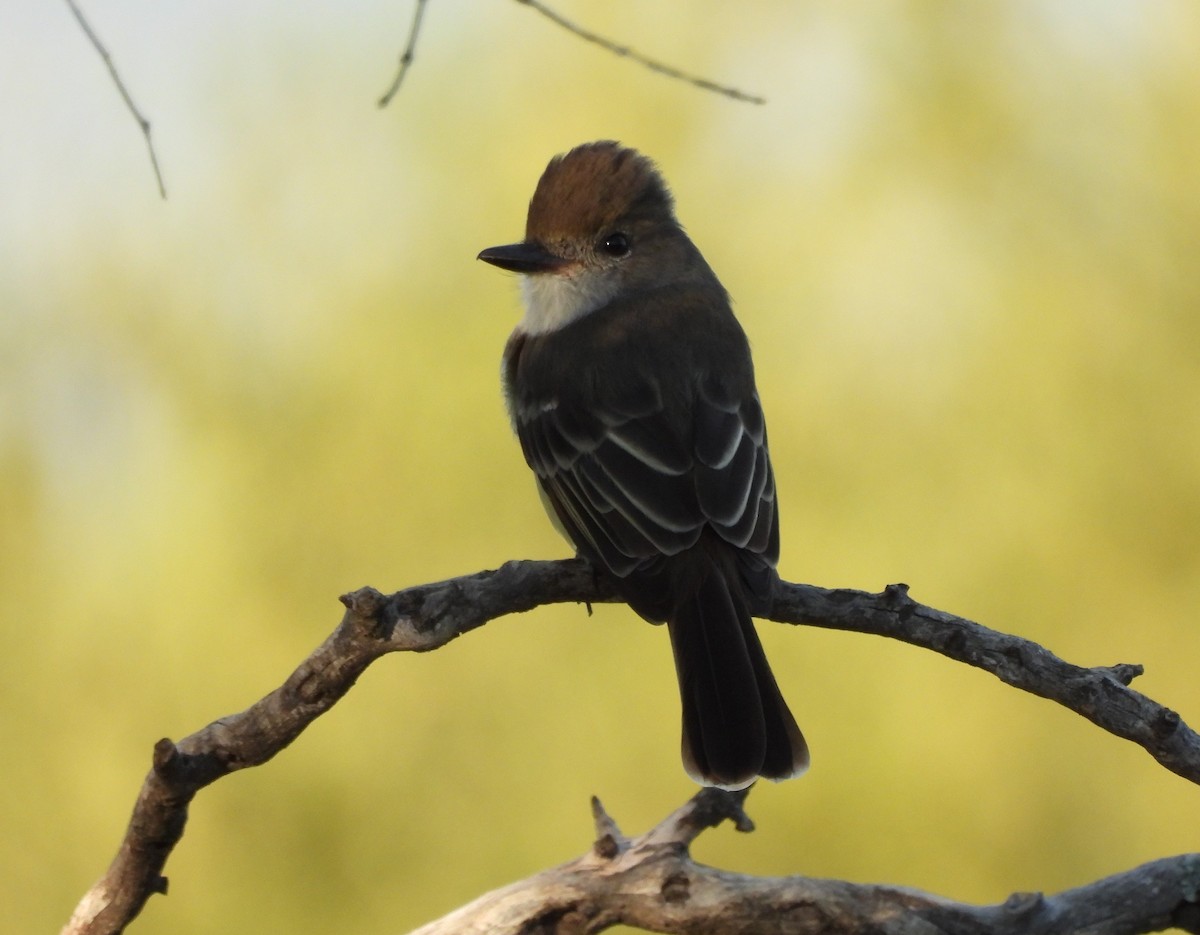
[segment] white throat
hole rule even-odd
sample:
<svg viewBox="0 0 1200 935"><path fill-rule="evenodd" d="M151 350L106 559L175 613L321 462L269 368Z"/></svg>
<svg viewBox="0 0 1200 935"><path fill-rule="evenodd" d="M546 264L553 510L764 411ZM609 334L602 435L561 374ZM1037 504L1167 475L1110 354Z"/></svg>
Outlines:
<svg viewBox="0 0 1200 935"><path fill-rule="evenodd" d="M521 275L521 285L525 314L517 329L529 335L544 334L558 330L579 318L602 307L614 298L618 288L618 277L601 272L577 267L555 272Z"/></svg>

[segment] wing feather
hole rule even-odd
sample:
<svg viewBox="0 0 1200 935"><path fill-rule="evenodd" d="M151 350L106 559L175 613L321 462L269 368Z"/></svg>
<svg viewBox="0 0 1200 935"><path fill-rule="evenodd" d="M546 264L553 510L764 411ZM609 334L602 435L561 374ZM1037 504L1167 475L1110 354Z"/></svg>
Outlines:
<svg viewBox="0 0 1200 935"><path fill-rule="evenodd" d="M778 554L777 508L761 407L755 394L740 400L714 389L711 381L696 390L684 406L668 413L658 389L651 383L628 390L617 400L608 400L603 408L589 410L560 397L548 404L527 408L514 419L524 452L564 527L580 552L622 578L662 556L675 555L695 545L707 527L735 547L760 554L772 565Z"/></svg>

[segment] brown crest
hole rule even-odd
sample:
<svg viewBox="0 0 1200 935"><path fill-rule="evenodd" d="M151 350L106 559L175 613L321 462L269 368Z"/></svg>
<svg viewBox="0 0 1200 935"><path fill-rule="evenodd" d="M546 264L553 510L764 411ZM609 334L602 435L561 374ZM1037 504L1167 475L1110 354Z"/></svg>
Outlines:
<svg viewBox="0 0 1200 935"><path fill-rule="evenodd" d="M623 223L632 223L643 217L672 217L672 199L660 174L650 159L613 141L599 141L581 145L552 159L542 176L530 204L525 239L542 243L589 238Z"/></svg>

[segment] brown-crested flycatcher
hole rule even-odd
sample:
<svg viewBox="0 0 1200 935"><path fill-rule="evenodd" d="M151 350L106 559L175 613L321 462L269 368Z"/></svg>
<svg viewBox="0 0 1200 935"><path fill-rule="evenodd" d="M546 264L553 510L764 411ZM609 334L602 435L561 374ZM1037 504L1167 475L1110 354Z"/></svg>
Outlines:
<svg viewBox="0 0 1200 935"><path fill-rule="evenodd" d="M482 250L479 259L522 275L525 315L508 340L503 359L505 399L526 460L535 473L550 517L585 559L612 578L619 593L641 617L668 625L683 707L682 753L686 771L700 783L741 789L760 776L779 781L802 773L809 763L807 745L776 684L750 617L767 609L777 578L779 535L775 484L747 338L733 315L726 291L677 221L665 182L649 159L613 141L581 145L549 162L532 198L523 242Z"/></svg>

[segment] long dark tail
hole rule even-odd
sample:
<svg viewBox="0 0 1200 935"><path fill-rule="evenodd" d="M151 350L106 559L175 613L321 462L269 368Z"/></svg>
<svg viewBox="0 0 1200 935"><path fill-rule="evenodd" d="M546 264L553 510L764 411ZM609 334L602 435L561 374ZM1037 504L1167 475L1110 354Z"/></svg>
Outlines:
<svg viewBox="0 0 1200 935"><path fill-rule="evenodd" d="M667 621L680 687L683 715L682 751L685 770L699 783L730 789L744 788L760 776L778 781L799 775L809 764L808 747L774 679L739 587L730 583L715 564L702 573L697 587L690 588Z"/></svg>

